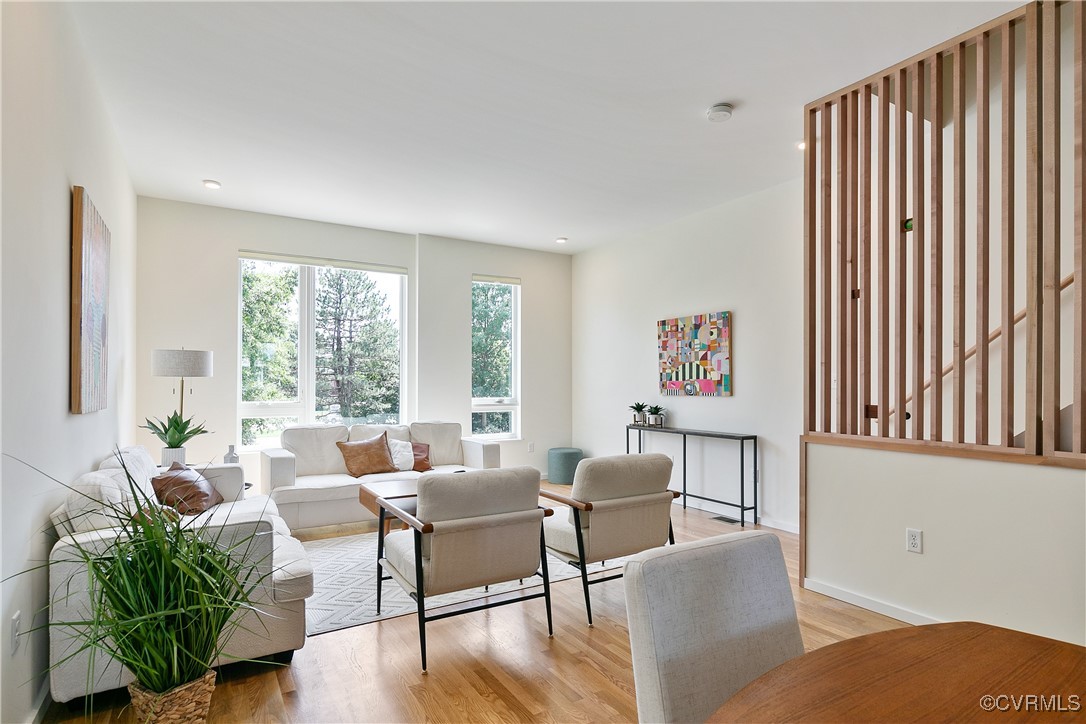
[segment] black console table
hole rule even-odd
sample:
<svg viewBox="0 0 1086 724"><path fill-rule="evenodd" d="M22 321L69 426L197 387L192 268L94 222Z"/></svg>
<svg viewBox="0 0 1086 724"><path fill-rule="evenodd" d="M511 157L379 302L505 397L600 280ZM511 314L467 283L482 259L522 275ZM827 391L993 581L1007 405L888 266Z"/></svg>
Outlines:
<svg viewBox="0 0 1086 724"><path fill-rule="evenodd" d="M745 527L745 513L753 510L754 524L758 524L758 469L757 458L758 440L757 435L689 429L661 427L629 424L626 427L626 453L630 454L630 445L629 430L635 430L638 434L638 453L642 452L643 434L649 432L682 435L683 467L682 488L683 508L686 508L688 497L711 502L739 509L741 527ZM738 441L740 446L740 500L738 504L726 501L688 493L686 466L687 437L703 437ZM752 443L754 464L753 479L753 505L746 505L745 488L745 457L746 445L748 441Z"/></svg>

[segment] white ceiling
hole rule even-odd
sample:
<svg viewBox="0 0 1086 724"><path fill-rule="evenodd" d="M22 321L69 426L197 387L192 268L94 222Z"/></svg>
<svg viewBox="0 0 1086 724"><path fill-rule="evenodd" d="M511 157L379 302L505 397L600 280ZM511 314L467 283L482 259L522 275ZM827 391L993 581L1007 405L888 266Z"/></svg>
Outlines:
<svg viewBox="0 0 1086 724"><path fill-rule="evenodd" d="M441 235L574 253L799 176L802 105L1009 10L1021 2L929 3L479 3L78 3L71 9L119 134L138 194L373 228ZM736 104L736 116L723 125L705 121L706 107L722 100ZM222 191L207 191L200 182L207 177L222 181ZM553 244L557 235L571 238L564 248Z"/></svg>

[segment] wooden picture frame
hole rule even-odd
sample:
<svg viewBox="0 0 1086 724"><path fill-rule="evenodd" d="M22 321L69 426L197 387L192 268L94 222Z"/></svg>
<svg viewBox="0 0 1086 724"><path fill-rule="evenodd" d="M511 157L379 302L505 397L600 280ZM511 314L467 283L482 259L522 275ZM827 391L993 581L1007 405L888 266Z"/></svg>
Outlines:
<svg viewBox="0 0 1086 724"><path fill-rule="evenodd" d="M95 412L107 408L108 392L108 308L110 249L110 232L83 187L75 186L72 191L71 243L71 308L70 409L74 415Z"/></svg>

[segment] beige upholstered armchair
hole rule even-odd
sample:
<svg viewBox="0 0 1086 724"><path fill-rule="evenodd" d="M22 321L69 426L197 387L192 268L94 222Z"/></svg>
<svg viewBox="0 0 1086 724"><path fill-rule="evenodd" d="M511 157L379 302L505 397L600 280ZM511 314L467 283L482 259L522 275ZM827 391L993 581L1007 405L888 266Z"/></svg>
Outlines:
<svg viewBox="0 0 1086 724"><path fill-rule="evenodd" d="M803 645L787 571L778 538L770 532L758 531L730 534L645 552L625 563L625 588L638 714L640 722L685 722L704 721L744 685L785 661L803 654Z"/></svg>
<svg viewBox="0 0 1086 724"><path fill-rule="evenodd" d="M668 490L673 460L662 454L635 454L583 459L577 467L570 496L543 490L541 496L570 506L569 516L557 515L544 521L546 548L580 570L588 621L592 625L589 585L619 578L620 574L588 580L587 564L628 555L664 545L665 541L675 543L670 520L671 503L679 493Z"/></svg>
<svg viewBox="0 0 1086 724"><path fill-rule="evenodd" d="M540 473L532 467L469 471L457 474L425 473L418 481L417 515L412 515L395 501L380 500L377 579L377 609L380 613L382 581L390 577L417 601L422 669L427 671L425 623L446 617L540 597L545 597L549 636L553 634L549 578L541 522L553 511L539 507ZM427 617L425 597L541 575L544 592ZM384 535L384 519L388 513L407 523L410 529Z"/></svg>

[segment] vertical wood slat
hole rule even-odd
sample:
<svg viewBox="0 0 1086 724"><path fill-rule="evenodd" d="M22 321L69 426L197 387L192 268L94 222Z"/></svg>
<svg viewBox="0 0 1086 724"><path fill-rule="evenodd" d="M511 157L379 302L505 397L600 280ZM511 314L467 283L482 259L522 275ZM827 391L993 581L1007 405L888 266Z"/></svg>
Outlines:
<svg viewBox="0 0 1086 724"><path fill-rule="evenodd" d="M1086 453L1086 292L1083 287L1086 282L1086 271L1084 267L1084 235L1086 231L1086 139L1084 135L1086 120L1084 105L1086 101L1086 12L1082 3L1075 3L1073 7L1074 45L1074 161L1075 165L1074 178L1075 227L1074 234L1074 298L1073 363L1074 367L1072 401L1073 409L1072 452Z"/></svg>
<svg viewBox="0 0 1086 724"><path fill-rule="evenodd" d="M896 237L895 258L895 336L896 340L895 357L894 384L895 433L898 438L906 438L907 418L907 326L907 238L903 223L908 214L907 209L908 167L907 156L907 70L903 68L895 73L895 115L896 119L895 142Z"/></svg>
<svg viewBox="0 0 1086 724"><path fill-rule="evenodd" d="M965 441L965 251L965 90L965 44L960 42L953 54L952 107L953 121L953 196L954 200L953 221L953 267L952 271L953 287L953 356L952 441L960 443Z"/></svg>
<svg viewBox="0 0 1086 724"><path fill-rule="evenodd" d="M830 427L832 407L831 392L832 370L832 332L833 328L831 315L832 267L832 241L831 237L832 203L832 177L830 172L832 159L832 103L825 103L821 111L821 218L821 267L822 275L820 288L821 308L820 370L821 374L821 411L820 432L832 432Z"/></svg>
<svg viewBox="0 0 1086 724"><path fill-rule="evenodd" d="M847 297L848 311L847 341L846 345L848 357L848 382L846 408L847 412L847 433L856 435L859 431L857 402L858 396L858 346L857 342L859 301L854 296L859 287L858 280L857 249L858 243L858 192L859 134L858 119L859 91L852 91L849 96L848 113L848 289Z"/></svg>
<svg viewBox="0 0 1086 724"><path fill-rule="evenodd" d="M805 245L804 252L804 355L805 363L804 386L804 433L815 431L817 391L816 360L816 327L817 261L816 248L817 240L816 185L817 180L816 145L816 111L812 109L805 113L804 180Z"/></svg>
<svg viewBox="0 0 1086 724"><path fill-rule="evenodd" d="M879 232L878 277L879 300L878 319L879 371L878 378L878 424L880 437L889 437L890 373L889 274L890 241L889 180L890 76L885 76L880 80L879 95L878 165Z"/></svg>
<svg viewBox="0 0 1086 724"><path fill-rule="evenodd" d="M1026 8L1026 132L1025 136L1026 190L1026 273L1025 284L1026 306L1026 336L1024 390L1025 405L1024 418L1024 449L1029 454L1041 453L1040 442L1041 398L1039 392L1042 349L1040 329L1041 299L1040 229L1042 208L1040 171L1041 167L1040 43L1039 32L1040 19L1038 4L1032 3Z"/></svg>
<svg viewBox="0 0 1086 724"><path fill-rule="evenodd" d="M943 89L941 56L937 54L929 61L930 75L930 112L931 116L930 181L931 204L930 219L930 312L931 348L928 375L930 382L930 439L936 441L943 439L943 296Z"/></svg>
<svg viewBox="0 0 1086 724"><path fill-rule="evenodd" d="M987 338L989 327L990 225L990 179L989 64L989 34L983 33L978 38L976 45L976 135L977 145L976 212L976 353L974 362L976 389L975 414L975 442L986 446L988 442L989 418L988 410L989 390L989 345Z"/></svg>
<svg viewBox="0 0 1086 724"><path fill-rule="evenodd" d="M1014 416L1015 394L1015 372L1014 317L1016 313L1014 296L1015 286L1015 249L1014 242L1015 220L1015 43L1013 26L1009 22L1001 28L1001 124L1002 140L1001 163L1002 167L1001 190L1001 298L1000 306L1001 326L1001 388L1000 443L1003 447L1012 447L1016 432Z"/></svg>
<svg viewBox="0 0 1086 724"><path fill-rule="evenodd" d="M924 308L926 295L925 278L925 169L924 130L925 126L924 97L925 61L918 61L912 72L912 143L913 255L913 282L912 295L913 325L912 342L913 402L912 435L914 439L921 440L925 438L924 403L925 360L924 356L925 324Z"/></svg>
<svg viewBox="0 0 1086 724"><path fill-rule="evenodd" d="M1043 105L1042 156L1043 161L1042 180L1043 205L1042 238L1042 363L1044 372L1042 382L1042 449L1045 455L1054 454L1059 437L1060 369L1060 125L1060 51L1059 11L1054 0L1045 0L1042 7L1042 101Z"/></svg>
<svg viewBox="0 0 1086 724"><path fill-rule="evenodd" d="M835 405L836 409L836 432L846 435L849 431L847 425L847 396L850 385L848 365L848 311L850 307L848 285L848 240L849 234L848 181L849 163L848 159L849 113L849 98L846 94L838 100L837 150L837 267L836 284L837 314L837 381Z"/></svg>
<svg viewBox="0 0 1086 724"><path fill-rule="evenodd" d="M872 175L871 171L872 129L871 109L872 90L870 85L865 85L860 94L859 135L860 175L858 202L860 211L858 252L859 286L857 385L859 389L858 410L860 435L870 435L871 427L866 408L870 401L871 378L871 215L872 196L871 191Z"/></svg>

